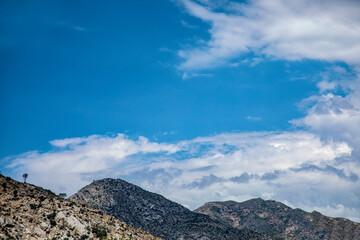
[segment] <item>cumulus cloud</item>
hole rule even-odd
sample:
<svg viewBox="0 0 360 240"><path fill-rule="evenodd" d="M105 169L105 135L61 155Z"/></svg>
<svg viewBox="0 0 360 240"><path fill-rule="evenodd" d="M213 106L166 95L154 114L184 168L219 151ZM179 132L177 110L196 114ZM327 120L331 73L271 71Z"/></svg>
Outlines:
<svg viewBox="0 0 360 240"><path fill-rule="evenodd" d="M52 151L42 153L30 152L13 158L9 167L21 172L26 170L29 174L29 181L54 190L71 194L94 179L106 177L119 177L139 185L148 190L160 193L169 198L193 209L208 201L230 199L240 201L255 197L269 198L288 202L296 206L302 205L308 208L322 207L325 211L335 204L343 204L344 208L337 208L337 212L329 210L328 214L337 213L335 216L356 217L355 212L360 209L358 188L360 172L358 162L338 160L351 156L352 148L344 141L324 141L318 135L307 132L295 131L297 132L262 132L223 134L172 143L159 143L150 141L143 137L133 140L122 134L114 136L93 136L51 141L54 147Z"/></svg>
<svg viewBox="0 0 360 240"><path fill-rule="evenodd" d="M55 148L48 152L42 153L35 151L25 153L12 159L7 159L12 162L8 167L17 171L28 172L29 176L33 183L50 188L57 192L62 191L67 191L73 193L78 190L81 185L88 184L90 178L104 175L114 167L120 167L122 163L126 162L130 165L136 162L127 162L127 158L136 154L161 153L173 153L177 151L177 145L149 142L146 137L141 137L137 140L131 140L126 136L122 134L114 136L107 136L93 135L88 137L78 138L73 138L54 140L49 143Z"/></svg>
<svg viewBox="0 0 360 240"><path fill-rule="evenodd" d="M156 172L153 176L154 181L141 180L137 183L163 194L192 208L199 206L205 201L218 200L227 200L231 199L241 201L253 197L274 198L278 200L285 200L290 199L292 204L296 205L305 203L309 206L327 206L334 201L338 203L345 201L352 206L357 204L356 201L350 203L346 200L350 194L358 192L358 177L360 172L353 168L354 161L347 164L338 162L339 159L349 157L352 149L344 142L331 142L322 141L318 135L304 132L268 132L258 133L223 134L210 137L193 139L186 144L193 151L198 151L198 157L185 159L180 161L167 161L151 164L148 171L162 168L163 172ZM343 195L339 199L338 192L341 191ZM169 175L164 178L164 171ZM163 183L162 179L166 179Z"/></svg>
<svg viewBox="0 0 360 240"><path fill-rule="evenodd" d="M297 1L275 0L256 0L241 4L230 1L201 1L181 0L189 14L210 24L210 39L201 46L182 50L178 53L185 60L179 68L187 70L207 68L217 66L225 63L230 59L237 57L250 51L256 54L279 59L293 60L310 59L332 61L342 61L354 65L360 64L360 19L359 14L360 2L351 0L341 1L334 0L326 1L315 1L305 0Z"/></svg>
<svg viewBox="0 0 360 240"><path fill-rule="evenodd" d="M313 131L317 132L322 136L348 142L352 146L359 151L360 141L360 79L358 75L353 80L344 79L341 81L330 82L334 85L338 85L348 94L341 96L330 92L317 96L313 96L302 101L311 107L306 110L306 116L300 119L296 119L291 121L294 125L307 127Z"/></svg>

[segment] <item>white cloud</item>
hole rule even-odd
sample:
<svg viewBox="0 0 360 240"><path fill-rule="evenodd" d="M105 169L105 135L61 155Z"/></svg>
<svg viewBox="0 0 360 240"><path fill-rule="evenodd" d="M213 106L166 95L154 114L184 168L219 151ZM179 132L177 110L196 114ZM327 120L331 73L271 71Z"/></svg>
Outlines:
<svg viewBox="0 0 360 240"><path fill-rule="evenodd" d="M73 138L58 140L54 140L50 142L56 148L52 151L41 153L35 151L31 152L25 153L11 160L9 167L20 171L29 173L29 180L36 184L46 187L51 188L55 191L64 191L65 189L69 192L73 193L78 190L80 186L89 183L89 177L99 176L103 172L111 171L113 167L118 166L127 161L127 157L137 154L158 153L173 153L179 150L176 145L150 142L146 138L142 137L135 141L128 139L124 134L119 134L114 137L94 135L82 138Z"/></svg>
<svg viewBox="0 0 360 240"><path fill-rule="evenodd" d="M154 180L142 179L137 181L137 183L151 190L161 193L170 198L192 208L196 208L206 201L221 200L233 200L242 201L254 197L272 198L283 201L287 200L296 206L303 204L307 206L326 206L334 202L338 204L347 204L359 210L358 201L347 202L351 193L359 194L358 179L360 175L358 162L338 162L339 159L349 157L351 153L349 146L343 142L323 142L318 135L302 132L265 132L259 133L224 134L204 138L198 138L181 144L188 151L198 151L193 158L187 158L180 161L170 160L151 164L148 171L155 173L150 177ZM355 211L345 217L356 217ZM157 172L160 168L164 171ZM339 198L339 190L342 193Z"/></svg>
<svg viewBox="0 0 360 240"><path fill-rule="evenodd" d="M50 141L50 144L55 147L65 147L73 145L77 145L81 143L86 141L86 139L84 138L68 138L64 139L59 139Z"/></svg>
<svg viewBox="0 0 360 240"><path fill-rule="evenodd" d="M336 82L330 82L326 80L324 80L320 81L317 85L317 86L319 89L321 93L325 92L329 90L334 90L336 88L337 84Z"/></svg>
<svg viewBox="0 0 360 240"><path fill-rule="evenodd" d="M310 59L332 61L342 61L354 65L360 64L360 19L359 15L360 1L341 1L332 0L328 1L318 1L304 0L298 1L276 0L256 0L243 4L227 1L204 1L198 2L187 0L182 0L187 11L192 15L209 23L211 27L209 31L210 39L203 46L180 50L179 55L186 60L179 68L189 70L213 67L226 63L229 59L237 57L250 51L260 54L281 59L292 60Z"/></svg>
<svg viewBox="0 0 360 240"><path fill-rule="evenodd" d="M319 96L313 96L307 99L302 101L313 105L308 109L304 118L294 120L290 121L295 125L308 127L313 131L319 133L322 137L326 137L342 141L345 141L358 150L360 150L360 92L360 79L358 75L355 79L351 80L345 79L336 83L338 85L346 91L349 92L344 96L336 95L332 93L323 94Z"/></svg>

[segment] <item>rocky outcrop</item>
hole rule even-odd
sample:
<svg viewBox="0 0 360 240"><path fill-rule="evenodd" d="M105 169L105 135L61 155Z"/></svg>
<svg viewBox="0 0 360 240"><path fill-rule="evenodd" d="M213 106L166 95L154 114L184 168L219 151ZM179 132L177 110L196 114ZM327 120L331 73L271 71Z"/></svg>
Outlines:
<svg viewBox="0 0 360 240"><path fill-rule="evenodd" d="M70 199L81 204L85 204L98 209L121 220L132 226L141 228L153 234L166 239L199 239L203 240L212 239L229 239L233 240L240 239L266 239L266 237L251 231L244 229L240 230L220 221L212 219L208 216L190 211L181 205L167 199L160 195L143 190L139 187L119 179L105 179L96 181L80 190L77 194L73 195Z"/></svg>
<svg viewBox="0 0 360 240"><path fill-rule="evenodd" d="M337 240L341 239L346 240L356 240L360 239L360 224L341 218L335 218L327 217L317 212L308 213L300 209L293 209L279 202L273 201L265 201L259 198L250 200L240 203L232 201L220 202L210 202L195 210L196 212L208 215L215 219L225 222L238 229L249 229L269 235L274 239L310 239L314 240L321 239Z"/></svg>
<svg viewBox="0 0 360 240"><path fill-rule="evenodd" d="M33 240L38 239L119 239L134 239L141 240L159 239L142 230L131 227L112 216L107 215L100 211L59 197L50 191L30 184L26 184L15 181L10 178L0 175L0 239L14 239L25 240L29 239Z"/></svg>

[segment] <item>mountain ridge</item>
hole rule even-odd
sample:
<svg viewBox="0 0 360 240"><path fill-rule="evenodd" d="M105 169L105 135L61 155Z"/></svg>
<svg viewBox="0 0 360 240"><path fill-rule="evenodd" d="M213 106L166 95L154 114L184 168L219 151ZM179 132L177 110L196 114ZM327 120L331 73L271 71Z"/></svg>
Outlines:
<svg viewBox="0 0 360 240"><path fill-rule="evenodd" d="M137 186L120 179L107 179L95 181L80 190L70 198L74 201L99 209L108 214L116 217L130 225L141 228L153 234L166 239L230 239L268 239L265 235L256 233L246 229L238 230L221 221L211 219L209 216L193 212L181 205L167 199L161 195L144 190Z"/></svg>
<svg viewBox="0 0 360 240"><path fill-rule="evenodd" d="M240 203L235 201L211 202L206 203L194 211L196 212L208 215L214 219L225 222L236 228L241 229L245 228L253 230L257 232L266 234L276 239L331 239L356 240L360 239L360 224L344 218L333 218L325 216L316 211L310 213L298 208L294 209L280 202L272 200L264 200L260 198L255 198Z"/></svg>

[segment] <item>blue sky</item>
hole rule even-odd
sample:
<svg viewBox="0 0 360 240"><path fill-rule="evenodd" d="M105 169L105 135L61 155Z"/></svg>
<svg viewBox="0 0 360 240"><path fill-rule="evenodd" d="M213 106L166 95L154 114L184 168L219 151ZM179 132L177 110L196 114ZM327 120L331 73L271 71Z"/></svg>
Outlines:
<svg viewBox="0 0 360 240"><path fill-rule="evenodd" d="M16 179L25 171L29 173L29 181L56 191L71 194L94 179L105 177L120 177L195 209L206 201L231 199L239 201L254 197L279 200L309 210L317 209L331 216L343 216L358 220L360 196L359 182L360 170L360 86L359 82L360 60L360 4L356 1L346 1L341 5L336 1L312 1L304 0L291 3L281 0L263 1L198 0L110 1L2 1L0 5L0 59L1 137L0 144L1 172Z"/></svg>
<svg viewBox="0 0 360 240"><path fill-rule="evenodd" d="M126 132L131 136L143 135L150 138L154 136L167 140L187 139L216 133L233 131L274 130L289 129L288 120L304 114L294 105L300 100L311 95L316 89L313 79L288 80L303 77L304 72L312 77L329 64L310 61L300 62L270 61L251 66L245 63L237 67L225 67L200 71L201 76L184 80L178 66L183 60L177 56L177 51L187 44L196 44L197 39L209 38L208 25L189 15L172 2L164 0L153 3L142 1L109 2L101 3L80 1L66 4L62 1L37 1L27 5L11 1L3 3L2 14L2 83L1 91L2 101L1 158L33 149L48 149L48 141L52 139L99 134ZM252 57L250 53L239 57L239 62ZM164 132L173 132L174 136L159 136ZM191 28L182 25L185 21L195 26Z"/></svg>

